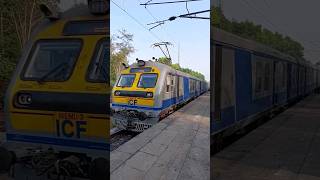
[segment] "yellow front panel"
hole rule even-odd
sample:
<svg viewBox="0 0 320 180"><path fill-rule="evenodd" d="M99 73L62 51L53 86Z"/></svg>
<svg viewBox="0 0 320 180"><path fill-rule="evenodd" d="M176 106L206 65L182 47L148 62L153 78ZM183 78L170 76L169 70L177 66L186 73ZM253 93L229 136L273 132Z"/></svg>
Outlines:
<svg viewBox="0 0 320 180"><path fill-rule="evenodd" d="M74 113L75 114L81 115L82 119L72 118L64 118L58 115L65 112L60 112L40 110L29 110L16 108L13 104L13 100L16 93L20 91L24 91L55 92L77 93L100 94L106 95L111 89L109 85L105 83L92 83L87 81L86 77L89 65L91 62L97 43L102 39L107 37L104 35L74 36L61 36L65 21L56 21L51 26L44 30L36 37L35 41L39 39L61 39L74 38L81 39L83 43L82 49L76 62L72 73L69 79L63 82L46 82L42 84L35 81L24 81L20 79L20 71L10 94L9 111L9 127L11 127L10 131L21 134L27 133L31 133L35 136L40 136L44 135L54 138L60 137L74 139L83 139L89 142L90 138L106 144L109 137L110 121L106 114L98 114Z"/></svg>
<svg viewBox="0 0 320 180"><path fill-rule="evenodd" d="M138 106L154 106L154 99L152 98L143 98L135 97L137 98L133 97L113 97L113 103L120 104L126 104L130 105L130 101L136 101L135 105Z"/></svg>
<svg viewBox="0 0 320 180"><path fill-rule="evenodd" d="M148 106L153 107L155 103L153 98L132 97L118 96L114 96L116 95L112 94L112 103L116 104L133 105L129 103L132 101L136 102L133 104L136 106ZM149 73L143 73L139 72L135 73L130 73L130 68L127 69L123 70L121 74L135 74L135 78L133 83L131 87L117 87L117 85L114 86L113 91L113 92L118 90L119 91L131 91L131 92L135 91L152 92L153 94L157 93L155 91L156 86L153 88L139 88L138 85L140 77L143 74L147 74ZM159 80L160 75L160 71L157 68L153 67L152 68L152 73L149 74L157 74Z"/></svg>
<svg viewBox="0 0 320 180"><path fill-rule="evenodd" d="M107 117L100 116L95 116L83 114L83 118L77 119L59 118L59 112L56 114L48 114L48 115L20 113L12 113L11 118L11 127L17 131L22 132L46 134L50 134L54 136L59 136L63 137L65 135L61 132L65 132L67 134L74 134L74 138L79 138L83 137L90 138L90 137L97 138L101 138L105 139L109 138L109 134L107 131L110 127L109 121ZM77 137L76 134L79 130L79 128L85 129L80 133L81 137ZM81 122L79 127L77 127L77 122ZM63 124L64 121L68 121L70 123Z"/></svg>
<svg viewBox="0 0 320 180"><path fill-rule="evenodd" d="M53 115L46 115L19 113L12 113L11 118L11 125L15 130L22 131L26 131L34 133L55 133L56 129L55 124L55 120Z"/></svg>

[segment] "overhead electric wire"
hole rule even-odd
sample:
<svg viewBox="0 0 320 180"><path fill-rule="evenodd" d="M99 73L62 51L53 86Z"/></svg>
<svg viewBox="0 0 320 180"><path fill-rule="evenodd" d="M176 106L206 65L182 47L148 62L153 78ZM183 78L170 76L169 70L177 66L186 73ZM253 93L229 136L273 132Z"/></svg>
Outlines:
<svg viewBox="0 0 320 180"><path fill-rule="evenodd" d="M111 2L124 12L132 19L142 27L146 30L153 36L157 39L157 40L162 41L161 38L160 38L146 27L138 20L124 9L112 0L111 1Z"/></svg>
<svg viewBox="0 0 320 180"><path fill-rule="evenodd" d="M145 5L145 9L148 13L155 21L159 21L158 18L155 17L151 12L150 10L149 12L149 10ZM176 42L172 36L170 35L169 34L164 28L162 25L162 27L163 29L166 34L174 43L175 45L176 43ZM175 49L174 48L171 50L175 52L173 53L177 53ZM141 0L137 0L140 2L141 4ZM147 1L149 2L153 1L151 0Z"/></svg>
<svg viewBox="0 0 320 180"><path fill-rule="evenodd" d="M166 4L181 3L188 2L199 1L203 1L201 0L182 0L178 1L173 1L161 2L149 3L152 1L149 1L145 3L144 3L139 4L145 6L150 5L157 5Z"/></svg>
<svg viewBox="0 0 320 180"><path fill-rule="evenodd" d="M210 19L210 17L206 17L192 16L190 15L194 15L207 12L209 12L212 10L206 10L202 11L199 11L191 13L183 14L182 15L169 17L168 19L154 22L152 23L147 24L147 25L151 25L156 24L156 25L148 29L150 30L165 23L167 21L172 21L177 19L178 18L184 18L199 19L208 19L206 20Z"/></svg>

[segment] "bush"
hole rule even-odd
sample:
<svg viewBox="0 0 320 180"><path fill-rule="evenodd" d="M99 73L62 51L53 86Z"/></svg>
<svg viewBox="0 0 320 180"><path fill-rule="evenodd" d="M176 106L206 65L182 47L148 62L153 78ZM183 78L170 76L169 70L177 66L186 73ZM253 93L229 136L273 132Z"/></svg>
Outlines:
<svg viewBox="0 0 320 180"><path fill-rule="evenodd" d="M0 109L2 109L3 105L4 95L8 84L12 74L15 68L16 64L8 59L6 58L4 58L0 60Z"/></svg>

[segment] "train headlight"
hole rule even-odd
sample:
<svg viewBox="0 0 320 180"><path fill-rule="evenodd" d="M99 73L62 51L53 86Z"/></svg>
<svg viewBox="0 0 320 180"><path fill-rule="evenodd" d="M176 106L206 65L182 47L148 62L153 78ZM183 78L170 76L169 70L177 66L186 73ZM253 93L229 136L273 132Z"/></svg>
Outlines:
<svg viewBox="0 0 320 180"><path fill-rule="evenodd" d="M140 66L145 66L145 61L141 60L137 60L137 61L138 66L142 67Z"/></svg>
<svg viewBox="0 0 320 180"><path fill-rule="evenodd" d="M115 91L114 94L116 96L120 96L121 92L119 91Z"/></svg>
<svg viewBox="0 0 320 180"><path fill-rule="evenodd" d="M105 0L88 0L88 5L91 13L94 14L107 14L107 11L108 13L110 6L109 8L109 3Z"/></svg>
<svg viewBox="0 0 320 180"><path fill-rule="evenodd" d="M146 95L146 97L150 98L153 97L153 93L151 92L147 92Z"/></svg>
<svg viewBox="0 0 320 180"><path fill-rule="evenodd" d="M17 98L17 100L18 104L23 105L28 105L32 103L32 98L30 94L19 94Z"/></svg>

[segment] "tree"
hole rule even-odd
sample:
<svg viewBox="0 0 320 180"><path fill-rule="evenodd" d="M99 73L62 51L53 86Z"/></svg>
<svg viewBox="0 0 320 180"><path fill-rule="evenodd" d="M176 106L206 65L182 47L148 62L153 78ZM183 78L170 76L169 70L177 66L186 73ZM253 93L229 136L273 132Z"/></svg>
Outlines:
<svg viewBox="0 0 320 180"><path fill-rule="evenodd" d="M170 59L166 57L161 57L158 59L158 63L159 62L163 64L165 64L171 66L172 64L172 63L171 59Z"/></svg>
<svg viewBox="0 0 320 180"><path fill-rule="evenodd" d="M111 45L110 50L111 48L110 75L110 81L112 85L114 84L117 78L120 74L123 67L122 63L128 64L128 60L127 59L130 54L134 52L134 48L132 44L133 40L133 35L129 33L125 30L121 30L117 32L119 33L114 35L113 35L111 39Z"/></svg>
<svg viewBox="0 0 320 180"><path fill-rule="evenodd" d="M293 40L287 36L285 37L281 34L277 32L273 32L269 30L264 28L260 25L255 25L254 23L247 21L242 22L238 22L234 20L228 20L224 15L217 7L213 7L213 11L211 11L211 16L213 20L211 21L211 25L219 28L242 37L244 38L253 40L266 45L291 56L298 59L304 59L304 52L303 54L304 49L302 45L298 42Z"/></svg>
<svg viewBox="0 0 320 180"><path fill-rule="evenodd" d="M171 59L169 62L168 58L164 57L160 57L158 60L158 62L165 64L168 63L167 65L168 65L175 69L179 71L184 72L200 79L205 80L205 76L202 74L198 72L192 70L188 68L183 68L178 64L171 64Z"/></svg>
<svg viewBox="0 0 320 180"><path fill-rule="evenodd" d="M15 69L18 58L22 49L26 42L30 39L33 28L40 22L43 17L41 12L39 6L42 3L46 4L53 9L57 7L57 0L0 0L0 105L3 98L3 95L7 85L12 73Z"/></svg>

